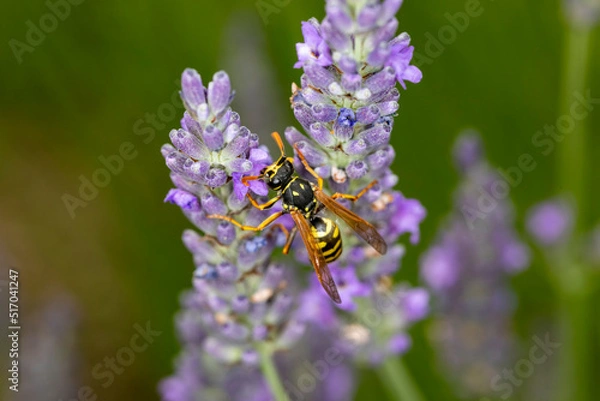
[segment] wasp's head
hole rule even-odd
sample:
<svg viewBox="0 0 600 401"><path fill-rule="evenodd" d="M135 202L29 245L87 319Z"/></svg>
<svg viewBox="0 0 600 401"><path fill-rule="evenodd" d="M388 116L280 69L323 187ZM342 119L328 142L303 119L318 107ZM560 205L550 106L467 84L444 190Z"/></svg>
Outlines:
<svg viewBox="0 0 600 401"><path fill-rule="evenodd" d="M294 173L294 168L289 158L286 158L282 156L274 163L266 167L261 171L261 175L265 175L267 185L273 190L277 191L280 190L291 180Z"/></svg>

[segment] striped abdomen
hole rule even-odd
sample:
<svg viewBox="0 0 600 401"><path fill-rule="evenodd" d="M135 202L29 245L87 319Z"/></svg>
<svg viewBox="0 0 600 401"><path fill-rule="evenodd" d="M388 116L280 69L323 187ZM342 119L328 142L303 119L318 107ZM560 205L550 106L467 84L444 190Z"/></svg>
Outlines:
<svg viewBox="0 0 600 401"><path fill-rule="evenodd" d="M323 254L327 263L331 263L339 258L342 252L342 240L339 228L332 220L316 216L309 219L312 227L312 234Z"/></svg>

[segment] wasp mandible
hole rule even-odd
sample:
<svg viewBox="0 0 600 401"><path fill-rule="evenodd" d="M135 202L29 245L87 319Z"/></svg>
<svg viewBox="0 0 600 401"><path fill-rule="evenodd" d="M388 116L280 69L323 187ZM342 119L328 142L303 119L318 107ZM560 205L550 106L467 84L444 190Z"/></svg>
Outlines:
<svg viewBox="0 0 600 401"><path fill-rule="evenodd" d="M317 180L316 185L299 176L295 171L292 157L286 157L282 139L275 131L272 135L281 152L281 156L275 162L261 170L260 175L243 177L242 181L246 186L251 180L265 179L269 188L277 192L276 196L261 205L248 193L247 195L252 205L261 210L269 209L281 198L283 210L273 214L256 227L244 225L227 216L209 214L208 218L225 220L246 231L262 231L282 215L290 214L296 225L290 233L281 226L288 238L283 249L284 254L288 253L297 232L299 231L320 283L333 301L339 304L341 299L327 264L337 260L342 253L342 241L340 229L333 220L317 215L325 207L340 218L381 255L387 253L387 245L374 226L334 200L340 198L347 199L354 202L364 195L377 181L371 183L356 195L337 193L330 196L323 192L323 179L309 165L299 148L295 144L294 148L305 169Z"/></svg>

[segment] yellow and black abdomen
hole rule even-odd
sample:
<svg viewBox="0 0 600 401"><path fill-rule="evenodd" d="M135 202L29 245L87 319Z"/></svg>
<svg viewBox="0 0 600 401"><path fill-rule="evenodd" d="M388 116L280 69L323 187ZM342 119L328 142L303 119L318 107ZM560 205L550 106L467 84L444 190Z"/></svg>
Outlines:
<svg viewBox="0 0 600 401"><path fill-rule="evenodd" d="M338 225L329 219L316 216L309 219L312 227L312 234L323 254L327 263L331 263L339 258L342 252L342 238Z"/></svg>

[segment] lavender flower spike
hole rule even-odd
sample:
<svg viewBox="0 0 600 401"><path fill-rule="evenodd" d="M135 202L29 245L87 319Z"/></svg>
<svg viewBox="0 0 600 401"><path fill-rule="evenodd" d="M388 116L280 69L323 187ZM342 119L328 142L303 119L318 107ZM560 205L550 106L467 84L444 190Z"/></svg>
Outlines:
<svg viewBox="0 0 600 401"><path fill-rule="evenodd" d="M342 202L364 219L374 224L389 246L387 254L381 257L350 229L342 224L344 251L340 259L330 267L343 301L338 310L327 299L316 280L312 280L310 289L305 294L298 314L306 321L315 321L337 333L343 348L358 358L371 363L379 363L387 356L401 354L409 348L410 342L404 330L426 315L428 297L419 290L410 290L407 285L394 286L390 278L399 268L405 249L402 245L395 244L401 235L409 234L411 243L419 242L419 227L427 212L417 200L407 198L393 188L399 179L389 170L396 153L389 143L400 96L396 83L406 88L406 82L418 83L421 79L421 72L410 64L413 52L409 36L405 33L395 36L398 23L395 15L400 6L401 0L327 0L324 21L312 19L302 24L304 42L297 45L298 61L295 66L303 68L300 87L293 85L292 110L307 135L290 126L285 133L286 139L301 150L311 167L325 179L326 191L356 194L373 181L378 180L357 202ZM355 320L368 314L381 316L384 324ZM299 243L295 253L302 262L307 262L305 249ZM302 166L296 158L296 167L302 172Z"/></svg>
<svg viewBox="0 0 600 401"><path fill-rule="evenodd" d="M160 385L164 401L182 401L206 395L203 399L234 399L235 389L225 383L234 366L242 366L252 371L257 371L259 346L267 345L272 351L291 348L301 336L305 326L294 317L294 295L287 289L288 273L281 265L271 263L270 256L280 233L277 229L256 233L242 232L227 221L211 219L207 215L217 214L230 216L251 225L263 220L270 211L261 212L248 203L246 193L250 189L257 195L267 195L267 188L258 180L248 189L240 182L243 176L256 174L271 161L267 148L258 145L258 137L240 124L240 116L229 108L233 95L228 75L224 72L217 72L206 88L196 71L189 69L183 72L181 94L186 110L179 129L170 132L171 145L163 145L162 152L171 171L171 178L176 188L169 191L165 201L178 205L189 219L204 235L190 229L184 232L182 240L191 253L196 267L193 276L194 290L186 294L183 300L183 310L178 317L179 330L184 350L178 362L177 373ZM254 387L262 390L265 386L260 376ZM212 393L216 388L220 393Z"/></svg>
<svg viewBox="0 0 600 401"><path fill-rule="evenodd" d="M508 201L498 200L493 209L478 210L481 200L500 179L496 171L485 161L479 136L469 132L461 136L457 142L454 155L463 179L454 197L454 207L438 234L438 239L421 258L421 273L437 301L433 307L436 312L430 332L434 345L441 355L439 362L468 397L483 397L491 392L490 379L504 367L513 365L511 358L514 340L511 328L512 312L514 308L514 295L508 286L509 276L527 267L529 262L529 251L515 233L512 205ZM464 333L473 333L476 337L465 336Z"/></svg>

